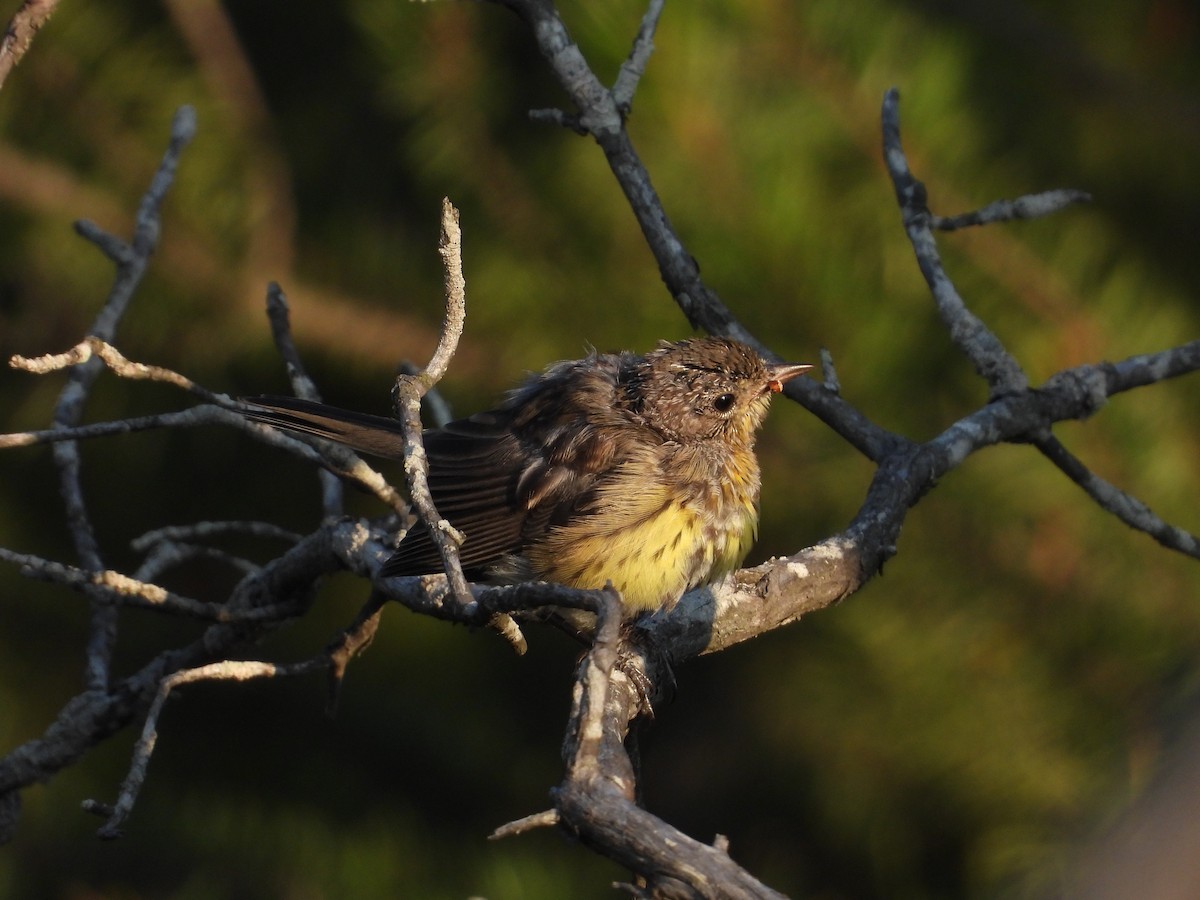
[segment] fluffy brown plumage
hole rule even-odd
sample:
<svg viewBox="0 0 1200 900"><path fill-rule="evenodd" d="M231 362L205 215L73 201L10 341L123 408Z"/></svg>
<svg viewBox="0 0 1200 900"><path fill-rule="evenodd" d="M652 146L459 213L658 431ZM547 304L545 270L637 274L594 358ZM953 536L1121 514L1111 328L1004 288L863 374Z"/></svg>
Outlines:
<svg viewBox="0 0 1200 900"><path fill-rule="evenodd" d="M499 407L424 433L431 493L439 512L466 536L459 555L469 577L503 583L534 579L596 589L611 580L631 613L673 604L685 590L717 579L741 564L756 534L760 475L753 449L755 434L766 414L771 393L810 366L766 364L749 346L728 339L705 338L662 344L648 354L593 354L581 360L557 362L512 391ZM250 400L258 407L249 417L286 429L320 436L374 455L399 458L404 444L397 421L294 399L265 397ZM380 573L383 577L437 572L443 564L426 529L421 524L408 531Z"/></svg>

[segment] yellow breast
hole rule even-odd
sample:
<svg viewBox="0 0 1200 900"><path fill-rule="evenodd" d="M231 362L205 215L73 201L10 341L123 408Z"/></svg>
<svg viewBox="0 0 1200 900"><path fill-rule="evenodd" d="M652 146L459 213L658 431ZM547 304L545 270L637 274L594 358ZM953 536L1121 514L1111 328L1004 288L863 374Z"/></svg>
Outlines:
<svg viewBox="0 0 1200 900"><path fill-rule="evenodd" d="M671 466L648 466L645 459L630 462L598 492L595 502L572 521L553 529L526 554L535 577L581 588L601 588L610 580L621 593L629 610L647 610L673 605L686 590L717 580L740 565L752 545L757 531L758 467L751 453L747 461L719 466L721 478L713 478L713 459L673 460Z"/></svg>

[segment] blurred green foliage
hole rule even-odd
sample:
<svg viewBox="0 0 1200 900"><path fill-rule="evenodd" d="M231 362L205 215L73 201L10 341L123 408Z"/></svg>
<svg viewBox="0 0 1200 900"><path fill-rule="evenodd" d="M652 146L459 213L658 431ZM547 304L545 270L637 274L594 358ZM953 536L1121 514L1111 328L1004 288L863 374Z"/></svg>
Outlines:
<svg viewBox="0 0 1200 900"><path fill-rule="evenodd" d="M641 348L688 332L596 147L568 132L529 122L525 111L563 100L520 22L491 4L167 2L63 5L0 93L0 355L62 351L84 334L112 279L107 263L68 229L81 216L125 234L179 103L195 104L201 127L168 200L162 250L119 335L129 357L170 366L228 393L279 391L286 385L261 312L268 279L286 287L300 344L330 401L382 412L396 361L429 354L441 312L435 221L443 194L462 208L469 303L466 338L443 389L460 413L481 407L528 371L594 346ZM1200 177L1200 19L1184 0L1084 2L706 2L668 6L629 127L669 213L710 282L753 331L789 359L832 350L846 397L883 425L925 439L986 399L984 389L946 339L912 259L879 157L878 105L887 86L900 86L905 146L937 212L956 213L1002 197L1063 185L1090 190L1096 203L1046 220L944 236L940 246L960 291L1038 380L1071 365L1162 349L1200 333ZM1200 634L1197 567L1102 514L1029 447L1000 447L969 459L916 507L886 574L844 605L679 673L679 694L645 739L647 804L700 839L729 834L734 857L783 892L822 898L1024 896L1056 884L1079 841L1114 816L1144 786L1197 683ZM26 798L20 833L0 854L0 897L603 897L622 872L551 833L491 844L483 839L495 825L539 809L561 774L558 751L575 648L537 631L529 657L517 660L492 636L452 628L389 609L376 645L351 669L338 719L324 720L321 681L189 688L165 715L148 782L122 841L100 845L78 801L114 797L134 738L123 733ZM85 448L85 478L111 565L134 565L128 541L149 528L207 518L261 518L303 530L320 514L311 473L234 435L211 430L100 441ZM1198 530L1200 395L1195 376L1116 398L1093 419L1057 431L1088 464L1177 524ZM79 686L87 615L81 597L0 570L0 747L35 738ZM810 416L778 403L763 438L764 520L756 558L794 550L846 525L861 500L871 469ZM0 488L0 545L71 561L47 449L5 450ZM562 13L601 77L612 82L643 11L639 2L571 3ZM308 657L355 614L364 586L336 578L309 619L252 651L280 661ZM61 378L0 374L0 428L43 427ZM187 399L165 388L105 380L88 407L93 420L181 406ZM140 614L127 616L118 662L123 673L196 626ZM199 568L174 575L173 588L217 599L229 575Z"/></svg>

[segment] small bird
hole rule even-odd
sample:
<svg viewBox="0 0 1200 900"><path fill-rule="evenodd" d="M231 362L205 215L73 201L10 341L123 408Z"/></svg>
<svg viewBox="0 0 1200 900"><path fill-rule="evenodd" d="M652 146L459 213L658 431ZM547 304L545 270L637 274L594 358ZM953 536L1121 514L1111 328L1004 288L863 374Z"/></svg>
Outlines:
<svg viewBox="0 0 1200 900"><path fill-rule="evenodd" d="M723 338L700 338L661 344L646 355L595 352L581 360L556 362L508 394L501 406L423 433L431 494L439 513L466 536L459 556L468 578L502 585L537 579L583 589L600 588L610 581L621 592L626 617L674 605L686 590L718 580L741 564L757 534L760 473L753 447L772 394L811 365L768 364L746 344ZM400 459L404 443L398 421L298 399L256 396L250 418L288 430L319 436L376 456ZM428 574L442 570L441 558L424 524L410 528L381 570L380 577Z"/></svg>

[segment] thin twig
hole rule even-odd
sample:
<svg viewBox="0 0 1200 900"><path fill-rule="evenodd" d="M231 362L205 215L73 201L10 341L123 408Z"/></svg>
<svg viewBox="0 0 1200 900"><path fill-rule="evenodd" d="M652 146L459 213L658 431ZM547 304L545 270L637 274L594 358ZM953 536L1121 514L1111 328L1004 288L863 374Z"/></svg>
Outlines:
<svg viewBox="0 0 1200 900"><path fill-rule="evenodd" d="M174 672L206 664L252 642L303 615L312 602L314 584L332 572L347 568L361 573L365 558L381 560L387 556L383 535L368 534L360 522L335 521L324 523L312 534L236 586L225 603L232 621L211 623L200 636L190 642L165 650L117 683L108 691L85 690L68 701L42 735L10 750L0 761L0 837L10 835L19 809L12 799L23 786L50 779L54 774L78 761L84 753L147 712L164 680ZM253 612L260 608L270 615Z"/></svg>
<svg viewBox="0 0 1200 900"><path fill-rule="evenodd" d="M123 252L114 249L118 241L94 228L82 228L79 233L95 242L116 264L116 275L107 299L89 332L102 341L111 340L145 272L161 231L160 207L173 180L181 153L195 134L195 113L191 107L183 106L174 115L168 147L138 208L132 240ZM85 503L81 475L81 461L76 442L66 441L53 444L53 456L59 472L60 488L70 532L82 567L94 571L104 568L101 552ZM103 601L94 602L86 654L85 681L93 689L105 690L109 682L111 659L117 636L117 608ZM102 369L100 361L93 359L74 367L54 409L53 422L56 429L69 428L79 424L91 387Z"/></svg>
<svg viewBox="0 0 1200 900"><path fill-rule="evenodd" d="M311 464L327 468L341 478L350 481L376 497L400 516L407 514L407 505L403 498L381 474L348 449L330 444L319 449L304 441L293 438L275 429L252 422L230 409L212 405L203 405L184 410L109 422L102 422L69 428L57 428L38 431L0 434L0 449L75 441L163 428L179 428L218 424L242 429L259 441L287 451Z"/></svg>
<svg viewBox="0 0 1200 900"><path fill-rule="evenodd" d="M121 828L132 809L145 779L148 766L156 744L158 722L165 704L173 690L184 685L207 681L244 681L262 678L303 675L327 666L329 661L321 656L291 665L279 665L267 662L226 660L175 672L162 679L154 699L147 712L141 735L136 745L128 773L119 791L117 802L110 806L91 800L84 803L84 810L106 814L107 820L96 833L101 839L115 839L121 835Z"/></svg>
<svg viewBox="0 0 1200 900"><path fill-rule="evenodd" d="M1110 512L1130 527L1146 533L1163 546L1200 559L1200 542L1195 535L1165 522L1141 501L1094 474L1055 437L1048 431L1034 438L1034 443L1041 453L1083 490L1102 508Z"/></svg>
<svg viewBox="0 0 1200 900"><path fill-rule="evenodd" d="M526 816L497 827L488 837L489 840L498 840L523 834L542 828L558 826L561 820L557 810L549 809L544 811Z"/></svg>
<svg viewBox="0 0 1200 900"><path fill-rule="evenodd" d="M596 77L553 5L535 0L499 0L525 20L552 70L578 111L577 116L559 112L559 121L593 137L598 142L632 209L658 265L664 282L692 325L713 334L729 336L761 347L701 277L697 262L687 250L668 218L664 206L627 134L616 97ZM640 56L636 41L631 56Z"/></svg>
<svg viewBox="0 0 1200 900"><path fill-rule="evenodd" d="M613 98L624 119L628 117L638 85L654 49L653 38L664 7L664 0L650 0L627 60L621 66L612 89Z"/></svg>
<svg viewBox="0 0 1200 900"><path fill-rule="evenodd" d="M1022 196L1011 200L999 200L974 211L951 217L930 214L930 226L936 230L951 231L967 227L1042 217L1056 213L1073 204L1091 202L1091 195L1083 191L1071 189L1058 189Z"/></svg>
<svg viewBox="0 0 1200 900"><path fill-rule="evenodd" d="M1025 390L1028 386L1028 380L1019 364L990 329L969 310L944 270L932 230L926 188L912 173L901 144L898 91L893 88L886 92L882 109L884 158L901 211L904 227L911 243L920 269L934 298L939 316L948 330L951 340L968 358L977 372L987 383L993 397Z"/></svg>
<svg viewBox="0 0 1200 900"><path fill-rule="evenodd" d="M234 417L222 409L212 406L199 406L186 410L152 415L108 422L100 422L68 428L57 428L35 431L0 434L0 449L59 443L66 441L76 441L162 428L185 427L218 423L234 425Z"/></svg>
<svg viewBox="0 0 1200 900"><path fill-rule="evenodd" d="M34 374L42 375L63 369L72 368L76 370L82 366L90 365L94 361L107 367L116 375L133 380L149 380L167 383L214 403L224 402L228 406L234 405L231 398L205 389L189 378L166 368L131 361L105 339L91 335L66 352L35 357L27 357L17 354L8 359L10 367Z"/></svg>
<svg viewBox="0 0 1200 900"><path fill-rule="evenodd" d="M365 651L373 641L381 620L383 606L388 598L374 589L351 625L343 631L326 647L325 654L329 662L329 696L325 713L332 718L336 714L347 668L351 659Z"/></svg>
<svg viewBox="0 0 1200 900"><path fill-rule="evenodd" d="M29 48L37 32L46 24L58 5L58 0L25 0L10 21L0 42L0 87L7 77L20 61Z"/></svg>
<svg viewBox="0 0 1200 900"><path fill-rule="evenodd" d="M702 278L697 261L674 228L647 171L629 137L613 91L606 90L571 37L553 5L535 0L496 0L525 20L557 79L579 111L576 115L558 110L541 110L530 114L533 118L571 127L580 134L592 136L603 151L613 175L624 194L658 265L662 280L691 325L710 334L735 338L756 348L766 359L779 359L747 329ZM866 417L859 410L812 379L794 379L785 385L784 394L813 413L866 457L877 462L896 448L895 436ZM639 32L655 21L651 6ZM636 39L630 56L641 56Z"/></svg>
<svg viewBox="0 0 1200 900"><path fill-rule="evenodd" d="M133 573L133 577L140 581L148 582L159 578L166 572L192 561L205 560L219 563L245 576L256 572L261 568L258 564L242 556L217 548L180 542L168 541L156 545L146 556Z"/></svg>
<svg viewBox="0 0 1200 900"><path fill-rule="evenodd" d="M81 218L74 223L75 230L78 235L98 248L102 254L119 267L128 266L136 261L133 249L130 244L118 236L108 232L92 221Z"/></svg>
<svg viewBox="0 0 1200 900"><path fill-rule="evenodd" d="M411 500L439 551L452 595L460 606L467 608L475 601L461 565L459 550L464 538L436 509L428 483L428 463L422 440L421 399L443 376L455 351L465 323L465 280L462 270L461 232L459 212L446 197L443 201L439 253L443 261L446 310L438 345L426 367L415 375L397 375L393 396L394 406L404 434L404 470ZM525 653L526 642L515 622L505 614L498 614L492 625L513 647L518 654Z"/></svg>
<svg viewBox="0 0 1200 900"><path fill-rule="evenodd" d="M319 401L321 397L315 383L308 374L292 336L289 310L286 296L279 283L271 282L268 286L266 306L273 339L276 347L284 361L294 394L303 399ZM344 494L341 480L324 468L319 468L318 473L324 515L331 518L341 515L344 509Z"/></svg>
<svg viewBox="0 0 1200 900"><path fill-rule="evenodd" d="M459 209L455 208L448 198L443 198L438 254L442 260L444 269L445 313L437 347L425 369L418 377L421 395L438 382L445 374L456 350L465 324L465 280L462 261L462 238Z"/></svg>
<svg viewBox="0 0 1200 900"><path fill-rule="evenodd" d="M115 606L125 605L183 615L215 622L256 622L278 616L282 607L266 606L234 610L223 604L200 601L167 590L158 585L137 579L112 570L92 572L30 554L19 553L0 547L0 560L20 566L21 574L38 580L61 584L87 593L92 597Z"/></svg>
<svg viewBox="0 0 1200 900"><path fill-rule="evenodd" d="M224 535L255 536L276 540L282 540L294 545L303 539L302 535L265 522L202 522L186 526L168 526L150 531L131 541L131 549L146 555L132 576L141 581L150 581L159 577L163 572L195 559L206 559L221 563L245 575L254 574L261 566L237 554L194 542Z"/></svg>
<svg viewBox="0 0 1200 900"><path fill-rule="evenodd" d="M1105 363L1092 368L1100 370L1104 379L1106 395L1111 396L1135 388L1155 384L1164 380L1200 371L1200 338L1173 348L1146 354L1136 355L1116 363ZM1064 381L1074 380L1077 370L1066 370L1048 380L1046 387L1057 386Z"/></svg>
<svg viewBox="0 0 1200 900"><path fill-rule="evenodd" d="M244 625L231 632L227 623L216 624L193 646L162 655L137 675L125 680L124 689L111 695L90 694L99 702L107 701L109 696L130 697L146 687L146 679L155 678L142 732L115 804L110 805L88 800L83 809L108 817L98 833L103 838L116 838L140 791L157 741L157 725L170 692L181 685L212 680L244 680L292 676L332 668L340 679L350 658L369 645L376 629L383 600L374 595L352 624L331 642L321 654L286 666L258 660L225 660L187 668L189 659L216 653L229 646L230 638L240 641L255 634ZM341 522L310 536L262 572L263 585L248 577L230 597L227 606L232 620L269 629L304 612L315 575L308 567L325 553L312 554L319 546L347 529ZM287 604L259 606L258 599L275 594L289 597ZM160 674L162 668L177 661L180 668ZM128 718L136 708L127 703L121 714ZM288 563L299 563L300 571L288 571ZM350 534L351 543L360 547L363 541ZM327 548L333 549L337 541L330 541ZM330 709L337 699L331 694Z"/></svg>
<svg viewBox="0 0 1200 900"><path fill-rule="evenodd" d="M145 553L158 543L168 541L191 541L231 535L240 537L247 536L278 540L293 544L303 539L302 535L269 522L251 521L201 521L190 524L175 526L166 526L148 531L131 541L130 546L136 552Z"/></svg>
<svg viewBox="0 0 1200 900"><path fill-rule="evenodd" d="M10 359L10 366L39 374L70 366L80 367L97 359L121 377L162 381L181 388L211 403L184 411L109 423L0 435L0 449L42 443L57 443L160 427L180 427L216 423L230 425L245 431L264 443L284 449L361 486L402 516L407 516L407 503L382 475L347 448L330 442L323 442L320 448L249 420L240 412L245 406L227 395L210 391L185 376L168 369L129 361L111 345L95 337L89 337L68 352L33 358L15 356Z"/></svg>

